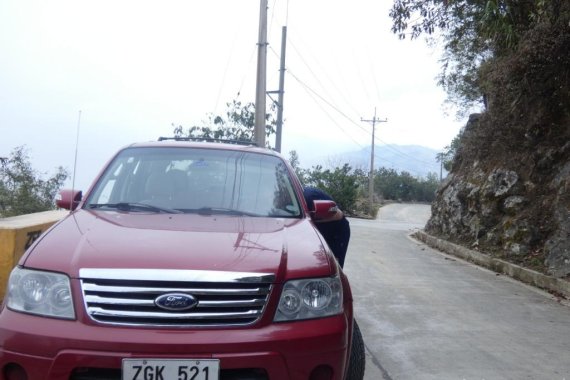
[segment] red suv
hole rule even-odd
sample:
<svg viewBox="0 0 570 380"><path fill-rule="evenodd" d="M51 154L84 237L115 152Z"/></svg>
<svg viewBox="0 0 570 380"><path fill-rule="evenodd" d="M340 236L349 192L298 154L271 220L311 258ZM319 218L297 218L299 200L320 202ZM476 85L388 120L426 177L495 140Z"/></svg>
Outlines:
<svg viewBox="0 0 570 380"><path fill-rule="evenodd" d="M312 222L335 211L333 201L316 201L315 211L310 214L303 198L301 185L286 160L272 151L251 146L170 140L127 146L114 156L84 197L79 191L61 191L58 205L73 211L50 229L27 251L11 274L0 316L0 373L5 380L99 380L165 380L362 379L364 371L364 345L354 318L349 282Z"/></svg>

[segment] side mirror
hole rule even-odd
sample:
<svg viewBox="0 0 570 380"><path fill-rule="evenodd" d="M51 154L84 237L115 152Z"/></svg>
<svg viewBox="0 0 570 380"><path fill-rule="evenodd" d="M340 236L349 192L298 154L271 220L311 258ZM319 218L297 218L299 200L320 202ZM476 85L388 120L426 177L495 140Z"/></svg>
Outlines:
<svg viewBox="0 0 570 380"><path fill-rule="evenodd" d="M316 200L312 203L314 203L314 209L311 213L312 218L316 220L328 219L334 216L338 211L338 207L334 201L326 200Z"/></svg>
<svg viewBox="0 0 570 380"><path fill-rule="evenodd" d="M69 190L61 190L56 197L56 203L57 207L73 211L75 210L81 201L82 197L82 191L74 190Z"/></svg>

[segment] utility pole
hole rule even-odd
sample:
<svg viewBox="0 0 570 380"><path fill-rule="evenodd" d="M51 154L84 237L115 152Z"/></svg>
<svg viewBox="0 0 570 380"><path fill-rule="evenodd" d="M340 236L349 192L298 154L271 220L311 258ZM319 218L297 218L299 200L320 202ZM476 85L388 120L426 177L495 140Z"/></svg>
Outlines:
<svg viewBox="0 0 570 380"><path fill-rule="evenodd" d="M281 151L282 134L283 116L284 89L285 67L286 41L287 27L283 25L282 30L281 53L280 64L280 68L279 87L278 91L269 91L268 94L276 93L278 94L278 98L277 102L273 101L277 106L276 134L275 150L280 153Z"/></svg>
<svg viewBox="0 0 570 380"><path fill-rule="evenodd" d="M258 49L257 72L256 94L255 111L255 116L254 139L258 146L265 147L266 105L266 72L267 50L267 14L268 0L260 0L260 15L259 28Z"/></svg>
<svg viewBox="0 0 570 380"><path fill-rule="evenodd" d="M374 116L372 119L365 119L361 118L361 122L367 122L372 124L372 132L371 155L370 171L369 180L369 203L370 211L372 211L373 202L374 186L374 159L375 137L375 124L382 122L387 122L387 119L381 120L376 117L376 109L375 107Z"/></svg>
<svg viewBox="0 0 570 380"><path fill-rule="evenodd" d="M276 131L276 147L277 152L281 152L282 133L283 117L283 112L284 90L285 68L286 43L287 27L283 25L282 30L281 52L280 65L279 89L278 100L277 122Z"/></svg>

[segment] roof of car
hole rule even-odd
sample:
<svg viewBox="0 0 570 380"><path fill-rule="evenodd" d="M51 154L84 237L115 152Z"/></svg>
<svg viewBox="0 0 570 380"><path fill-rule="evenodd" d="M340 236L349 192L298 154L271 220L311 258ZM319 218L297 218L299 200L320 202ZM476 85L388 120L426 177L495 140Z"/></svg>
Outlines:
<svg viewBox="0 0 570 380"><path fill-rule="evenodd" d="M278 153L268 148L261 148L252 143L244 141L224 140L198 141L192 139L178 138L161 138L157 141L134 143L127 147L184 147L206 149L233 150L238 151L246 151L266 154L278 156Z"/></svg>

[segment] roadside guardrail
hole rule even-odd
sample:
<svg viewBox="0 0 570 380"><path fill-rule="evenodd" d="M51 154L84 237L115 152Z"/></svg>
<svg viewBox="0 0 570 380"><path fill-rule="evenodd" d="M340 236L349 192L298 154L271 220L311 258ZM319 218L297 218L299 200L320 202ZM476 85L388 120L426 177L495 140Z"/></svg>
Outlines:
<svg viewBox="0 0 570 380"><path fill-rule="evenodd" d="M70 212L68 211L48 211L6 218L0 218L0 300L4 298L6 287L10 273L21 257L37 238L50 227Z"/></svg>

